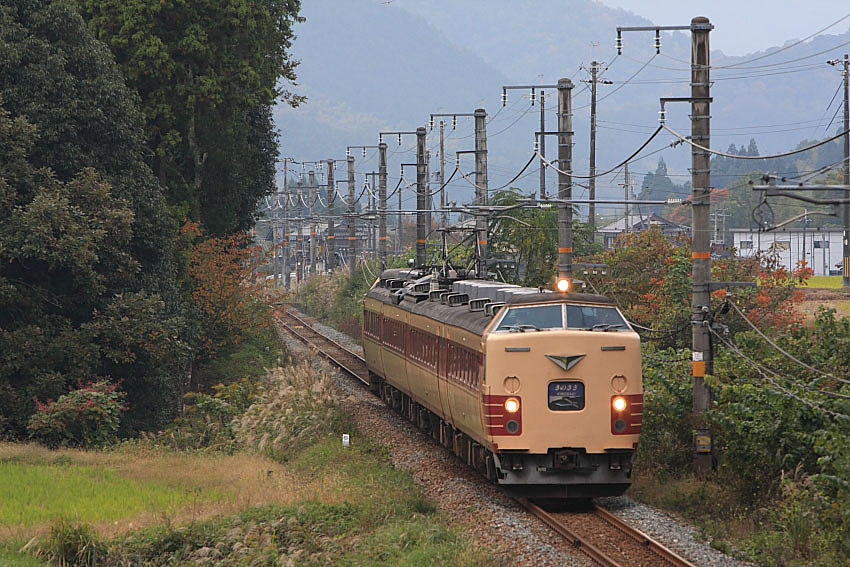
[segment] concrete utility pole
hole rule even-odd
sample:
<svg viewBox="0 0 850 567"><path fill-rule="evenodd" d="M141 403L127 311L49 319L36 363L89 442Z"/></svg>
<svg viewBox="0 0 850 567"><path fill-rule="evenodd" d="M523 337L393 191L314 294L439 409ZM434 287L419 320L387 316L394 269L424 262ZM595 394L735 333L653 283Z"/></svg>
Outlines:
<svg viewBox="0 0 850 567"><path fill-rule="evenodd" d="M317 268L317 238L316 233L317 231L315 210L316 192L315 170L310 170L308 174L309 186L308 190L310 225L309 247L310 259L310 275L315 275Z"/></svg>
<svg viewBox="0 0 850 567"><path fill-rule="evenodd" d="M426 241L432 229L432 220L433 198L431 192L431 181L430 158L430 151L426 149L425 156L426 172L425 170L426 182L426 211L425 215L426 237Z"/></svg>
<svg viewBox="0 0 850 567"><path fill-rule="evenodd" d="M446 228L448 224L448 218L446 210L447 204L446 190L444 186L445 182L445 159L444 136L444 130L445 122L441 119L439 124L440 128L440 163L439 178L440 196L441 222L440 224L441 228Z"/></svg>
<svg viewBox="0 0 850 567"><path fill-rule="evenodd" d="M484 208L488 203L487 141L486 136L486 110L478 108L474 111L475 133L475 160L476 164L475 175L475 204ZM478 278L486 278L487 274L488 246L488 217L480 213L476 218L476 240L479 248L477 272Z"/></svg>
<svg viewBox="0 0 850 567"><path fill-rule="evenodd" d="M303 181L300 177L297 183L298 200L296 204L297 208L297 223L296 266L296 288L297 290L304 278L303 262L303 237L302 233L303 219L302 215L303 211L302 203L303 197Z"/></svg>
<svg viewBox="0 0 850 567"><path fill-rule="evenodd" d="M335 229L334 224L336 188L334 178L335 161L329 158L327 161L328 172L327 179L327 211L328 223L326 249L326 270L329 272L335 268Z"/></svg>
<svg viewBox="0 0 850 567"><path fill-rule="evenodd" d="M546 165L544 160L545 158L545 143L546 135L542 134L538 137L539 151L541 157L540 161L539 184L539 199L543 201L546 197ZM545 133L545 95L543 89L540 92L540 132Z"/></svg>
<svg viewBox="0 0 850 567"><path fill-rule="evenodd" d="M572 123L571 93L574 85L569 79L559 79L557 87L558 97L558 195L558 278L569 278L572 274L572 256L573 252L572 221Z"/></svg>
<svg viewBox="0 0 850 567"><path fill-rule="evenodd" d="M347 159L348 187L348 241L349 239L348 252L349 270L352 277L355 273L356 261L356 242L355 211L355 168L354 157L349 155Z"/></svg>
<svg viewBox="0 0 850 567"><path fill-rule="evenodd" d="M712 470L711 439L702 416L710 404L710 392L705 382L705 376L713 374L712 348L710 330L710 283L711 266L709 214L710 210L710 153L692 146L692 308L693 372L693 409L697 423L694 467L697 474L706 474ZM710 147L710 70L709 34L713 26L706 17L696 17L691 20L692 43L691 103L692 141L704 147Z"/></svg>
<svg viewBox="0 0 850 567"><path fill-rule="evenodd" d="M417 168L417 190L416 241L416 267L421 268L425 267L426 257L426 230L425 226L426 218L427 196L428 191L427 182L426 143L426 130L423 126L416 129L417 141L416 162Z"/></svg>
<svg viewBox="0 0 850 567"><path fill-rule="evenodd" d="M591 229L591 233L595 235L596 221L596 210L595 206L596 194L596 141L597 119L597 84L612 84L612 82L607 80L599 80L598 73L600 64L596 61L591 61L591 79L588 81L591 85L591 107L590 132L589 193L589 213L588 220Z"/></svg>
<svg viewBox="0 0 850 567"><path fill-rule="evenodd" d="M589 199L591 202L588 209L588 221L592 239L595 235L595 206L594 201L596 197L596 181L595 177L596 169L596 133L597 107L596 103L597 95L597 83L598 61L591 61L591 107L590 130L589 179Z"/></svg>
<svg viewBox="0 0 850 567"><path fill-rule="evenodd" d="M378 207L379 224L378 245L379 262L381 271L386 270L387 246L387 229L386 222L387 200L387 144L381 141L378 145L378 167L379 179L378 196L379 200Z"/></svg>

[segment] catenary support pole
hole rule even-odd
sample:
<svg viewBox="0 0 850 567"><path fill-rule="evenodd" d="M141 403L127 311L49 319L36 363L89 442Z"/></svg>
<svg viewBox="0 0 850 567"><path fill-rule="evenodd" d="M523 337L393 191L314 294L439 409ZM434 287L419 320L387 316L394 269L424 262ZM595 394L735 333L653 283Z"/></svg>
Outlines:
<svg viewBox="0 0 850 567"><path fill-rule="evenodd" d="M417 189L416 242L416 267L421 268L425 266L426 258L426 233L425 224L426 220L427 179L426 148L426 130L423 126L416 129L417 143L416 157L417 171L417 178L416 185Z"/></svg>
<svg viewBox="0 0 850 567"><path fill-rule="evenodd" d="M290 212L290 194L286 179L286 175L284 175L283 206L284 210L283 217L283 241L282 245L283 257L283 276L285 289L289 291L291 284L290 265L291 251L292 249L291 244L290 221L289 222Z"/></svg>
<svg viewBox="0 0 850 567"><path fill-rule="evenodd" d="M317 268L317 230L315 210L316 193L317 189L316 185L315 170L310 170L308 174L309 189L308 192L308 198L310 222L309 247L310 261L310 275L315 275Z"/></svg>
<svg viewBox="0 0 850 567"><path fill-rule="evenodd" d="M704 377L713 373L710 327L710 291L709 286L711 265L710 250L710 153L692 146L692 307L693 409L696 422L694 469L697 474L706 474L712 470L711 437L704 420L704 412L709 408L710 394ZM712 27L707 17L694 17L691 22L692 50L691 95L692 140L703 147L710 147L710 121L709 34Z"/></svg>
<svg viewBox="0 0 850 567"><path fill-rule="evenodd" d="M328 172L327 177L327 209L326 214L328 218L328 222L326 246L326 271L330 272L336 267L335 250L335 227L334 225L336 189L334 177L335 161L328 158L327 163Z"/></svg>
<svg viewBox="0 0 850 567"><path fill-rule="evenodd" d="M356 269L356 239L355 210L355 161L353 156L347 156L347 162L348 184L348 258L350 275L354 276Z"/></svg>
<svg viewBox="0 0 850 567"><path fill-rule="evenodd" d="M299 289L304 277L304 265L303 242L303 181L300 177L297 183L297 192L298 196L296 202L297 216L297 223L296 266L296 289Z"/></svg>
<svg viewBox="0 0 850 567"><path fill-rule="evenodd" d="M546 198L546 165L544 161L545 155L545 141L546 137L545 132L545 97L544 92L542 89L539 96L540 108L540 131L541 133L538 139L539 148L539 152L541 156L540 161L539 184L539 197L541 201Z"/></svg>
<svg viewBox="0 0 850 567"><path fill-rule="evenodd" d="M431 186L430 151L426 149L425 156L425 162L426 166L425 175L426 202L425 225L426 229L425 234L426 241L432 229L432 220L433 198L431 194ZM426 144L427 142L427 136L426 138Z"/></svg>
<svg viewBox="0 0 850 567"><path fill-rule="evenodd" d="M387 204L387 144L383 142L378 144L379 164L378 168L379 178L379 183L378 192L379 202L378 206L379 228L378 242L379 254L379 262L381 271L386 270L387 246L387 226L386 222Z"/></svg>
<svg viewBox="0 0 850 567"><path fill-rule="evenodd" d="M475 137L475 161L476 165L475 174L475 205L486 206L488 202L488 176L486 122L487 115L485 110L479 108L474 111ZM477 276L486 279L488 270L488 217L480 214L476 216L476 239L478 246L478 257Z"/></svg>
<svg viewBox="0 0 850 567"><path fill-rule="evenodd" d="M441 220L440 224L441 228L446 228L448 224L448 218L446 210L447 206L447 192L445 187L443 187L445 183L445 158L444 135L444 130L445 124L444 120L440 119L439 128L440 126L440 163L439 176L440 198Z"/></svg>
<svg viewBox="0 0 850 567"><path fill-rule="evenodd" d="M572 121L571 96L573 84L568 78L558 80L558 166L559 172L558 179L558 278L569 278L572 274L572 256L573 252L572 223L572 204L568 202L572 199L572 180L571 176L572 162Z"/></svg>

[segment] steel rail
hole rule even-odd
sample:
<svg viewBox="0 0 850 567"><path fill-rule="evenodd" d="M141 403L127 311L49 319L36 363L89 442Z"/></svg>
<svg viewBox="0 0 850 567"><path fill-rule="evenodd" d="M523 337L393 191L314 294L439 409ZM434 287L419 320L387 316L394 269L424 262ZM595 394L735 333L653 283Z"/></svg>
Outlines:
<svg viewBox="0 0 850 567"><path fill-rule="evenodd" d="M587 555L593 560L604 567L622 567L622 565L606 555L605 553L571 530L539 506L524 498L515 498L517 502L533 515L542 521L560 535L569 541L575 547Z"/></svg>
<svg viewBox="0 0 850 567"><path fill-rule="evenodd" d="M350 367L351 365L339 360L340 356L334 356L314 340L310 340L304 333L299 332L299 329L307 329L323 341L339 351L344 355L349 357L362 364L365 369L366 363L364 359L332 339L315 329L300 317L288 310L284 312L284 316L295 320L295 324L289 324L282 320L281 325L292 335L306 344L315 348L318 352L332 363L361 382L368 386L369 385L368 376L364 377L362 371L358 372Z"/></svg>
<svg viewBox="0 0 850 567"><path fill-rule="evenodd" d="M645 546L665 560L677 567L696 567L695 565L639 530L629 525L624 521L607 510L595 504L594 512L610 524L639 543Z"/></svg>

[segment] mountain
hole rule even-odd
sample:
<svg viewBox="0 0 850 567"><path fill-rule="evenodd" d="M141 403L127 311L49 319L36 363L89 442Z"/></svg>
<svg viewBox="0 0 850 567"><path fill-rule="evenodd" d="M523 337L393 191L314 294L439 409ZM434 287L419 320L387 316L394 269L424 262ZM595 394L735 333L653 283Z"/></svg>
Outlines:
<svg viewBox="0 0 850 567"><path fill-rule="evenodd" d="M378 130L390 129L410 130L427 125L429 112L471 112L481 105L489 112L488 147L490 187L506 183L531 157L534 131L539 129L539 106L531 106L526 92L510 91L506 108L500 102L502 84L555 83L561 76L573 79L574 172L586 173L589 141L589 91L586 82L590 57L603 63L603 76L614 83L598 86L597 171L616 164L641 144L658 125L659 96L688 96L690 33L663 33L660 56L655 54L652 32L624 32L622 54L618 56L614 47L617 26L654 25L651 21L591 0L431 0L427 2L360 0L313 0L303 5L306 22L298 27L294 50L300 59L298 92L309 95L308 103L297 109L278 109L276 117L281 128L284 154L301 159L344 158L346 145L376 144ZM771 56L746 64L781 47L739 57L724 56L721 45L712 45L712 147L724 149L732 143L741 146L755 138L763 154L787 150L805 138L823 138L836 105L825 111L842 78L826 61L843 53L833 47L850 41L850 32L822 36ZM681 145L633 162L633 173L653 172L662 155L676 184L689 179L690 151ZM454 169L454 151L472 149L471 120L458 118L458 130L447 130L447 173ZM401 149L390 139L390 184L395 187L400 162L413 162L413 137L407 137ZM668 124L685 135L690 132L688 105L669 105ZM514 184L530 192L538 187L537 162ZM622 194L612 173L597 183L601 197ZM450 187L452 199L462 200L470 195L469 184L455 180ZM553 90L547 94L547 129L554 129L555 121ZM673 139L663 133L644 152L665 148ZM377 167L370 153L365 161L358 156L357 171L371 171ZM470 155L460 161L465 174L473 170ZM436 131L428 135L433 159L436 154ZM548 186L555 191L555 174L548 173ZM554 140L549 140L547 156L554 157ZM834 122L828 130L832 134L839 125Z"/></svg>

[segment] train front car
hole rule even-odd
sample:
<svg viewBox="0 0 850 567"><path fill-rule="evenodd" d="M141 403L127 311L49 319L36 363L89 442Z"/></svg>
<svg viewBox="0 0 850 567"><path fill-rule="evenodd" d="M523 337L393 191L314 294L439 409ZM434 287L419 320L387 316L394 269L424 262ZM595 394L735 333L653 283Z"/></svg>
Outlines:
<svg viewBox="0 0 850 567"><path fill-rule="evenodd" d="M505 292L504 302L483 336L485 348L485 377L482 394L482 416L499 472L497 482L515 493L532 498L579 498L622 494L630 484L632 461L641 428L643 401L639 338L612 302L603 296L578 293L535 293L525 287ZM477 295L475 287L489 285L482 282L467 282L469 296Z"/></svg>

